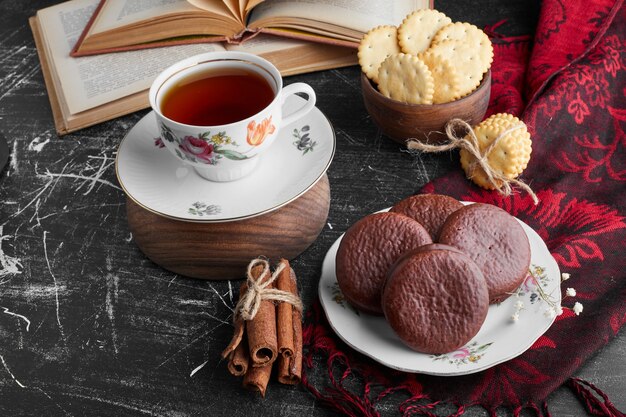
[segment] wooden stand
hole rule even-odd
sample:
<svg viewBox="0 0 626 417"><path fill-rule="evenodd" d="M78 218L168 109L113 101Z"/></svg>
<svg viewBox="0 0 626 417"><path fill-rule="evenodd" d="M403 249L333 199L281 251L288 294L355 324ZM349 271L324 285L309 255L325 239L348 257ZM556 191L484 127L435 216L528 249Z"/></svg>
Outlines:
<svg viewBox="0 0 626 417"><path fill-rule="evenodd" d="M293 259L309 247L319 235L326 223L330 202L330 190L328 178L325 174L310 190L284 207L267 214L244 220L219 223L197 223L174 220L155 214L143 208L127 198L127 214L129 225L133 238L143 253L156 264L175 273L195 278L218 280L244 278L247 265L253 258L264 256L275 262L280 258Z"/></svg>

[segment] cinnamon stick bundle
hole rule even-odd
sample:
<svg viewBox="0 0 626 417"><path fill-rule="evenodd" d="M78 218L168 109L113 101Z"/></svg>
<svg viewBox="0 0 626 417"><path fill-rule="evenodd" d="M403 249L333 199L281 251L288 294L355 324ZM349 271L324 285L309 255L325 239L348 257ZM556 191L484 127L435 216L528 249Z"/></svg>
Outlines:
<svg viewBox="0 0 626 417"><path fill-rule="evenodd" d="M232 375L243 376L244 387L257 391L264 397L272 371L272 365L278 358L278 381L285 384L298 384L301 378L302 360L302 331L301 314L302 306L298 294L295 273L287 260L281 260L274 273L270 275L269 264L265 259L256 259L248 266L248 281L240 286L239 300L234 313L234 334L229 344L222 353L222 357L228 360L228 370Z"/></svg>

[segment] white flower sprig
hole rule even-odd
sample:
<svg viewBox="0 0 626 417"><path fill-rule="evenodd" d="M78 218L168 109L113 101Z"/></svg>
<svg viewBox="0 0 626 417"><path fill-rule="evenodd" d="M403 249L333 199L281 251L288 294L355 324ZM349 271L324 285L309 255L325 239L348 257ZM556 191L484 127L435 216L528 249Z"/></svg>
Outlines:
<svg viewBox="0 0 626 417"><path fill-rule="evenodd" d="M572 308L570 308L578 317L583 310L583 305L579 302L575 302ZM568 297L574 297L578 294L574 288L568 287L566 291L564 299ZM561 276L561 282L563 282L569 279L571 274L567 273L562 273Z"/></svg>
<svg viewBox="0 0 626 417"><path fill-rule="evenodd" d="M583 310L583 305L579 302L575 302L572 308L567 307L563 307L555 301L553 297L545 292L533 270L529 270L529 275L534 283L538 294L541 299L549 305L544 311L544 315L549 318L553 318L562 314L564 308L570 309L572 311L578 316ZM514 322L519 321L520 313L524 308L524 301L519 300L521 289L518 288L515 294L518 299L514 305L514 311L510 318ZM574 288L568 287L566 290L563 300L568 297L574 297L578 294ZM570 273L562 273L561 278L561 282L568 280L570 277Z"/></svg>

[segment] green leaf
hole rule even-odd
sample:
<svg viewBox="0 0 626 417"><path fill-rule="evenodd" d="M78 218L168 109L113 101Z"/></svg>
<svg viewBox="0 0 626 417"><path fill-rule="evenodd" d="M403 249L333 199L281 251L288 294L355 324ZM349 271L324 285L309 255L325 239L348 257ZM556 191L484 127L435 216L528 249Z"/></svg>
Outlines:
<svg viewBox="0 0 626 417"><path fill-rule="evenodd" d="M236 151L230 150L219 149L214 152L220 154L229 159L234 160L244 160L249 158L245 155Z"/></svg>
<svg viewBox="0 0 626 417"><path fill-rule="evenodd" d="M475 352L476 353L482 352L483 351L487 349L493 342L492 342L480 346Z"/></svg>

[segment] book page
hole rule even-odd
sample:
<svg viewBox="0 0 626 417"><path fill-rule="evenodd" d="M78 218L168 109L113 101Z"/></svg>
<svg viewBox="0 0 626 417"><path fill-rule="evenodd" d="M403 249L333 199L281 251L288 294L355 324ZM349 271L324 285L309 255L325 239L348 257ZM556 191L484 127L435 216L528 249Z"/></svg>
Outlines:
<svg viewBox="0 0 626 417"><path fill-rule="evenodd" d="M129 25L158 16L174 13L178 13L198 10L186 0L125 0L121 1L117 0L113 1L108 0L104 3L91 29L91 33L98 33L124 26Z"/></svg>
<svg viewBox="0 0 626 417"><path fill-rule="evenodd" d="M238 0L239 2L239 6L240 16L243 23L245 20L246 13L247 11L247 7L248 1L246 0Z"/></svg>
<svg viewBox="0 0 626 417"><path fill-rule="evenodd" d="M374 26L385 24L398 25L410 11L420 8L426 8L430 4L428 0L404 0L400 1L382 0L372 0L368 1L356 0L265 0L252 11L250 17L250 26L254 26L254 21L264 19L280 17L291 17L315 20L332 24L361 32L366 32Z"/></svg>
<svg viewBox="0 0 626 417"><path fill-rule="evenodd" d="M224 46L227 50L232 51L246 52L259 55L270 52L280 51L293 48L304 45L309 44L310 42L268 35L260 34L245 41L245 42L238 44L225 44Z"/></svg>
<svg viewBox="0 0 626 417"><path fill-rule="evenodd" d="M222 0L222 3L227 6L233 16L238 19L241 19L241 17L239 9L239 0Z"/></svg>
<svg viewBox="0 0 626 417"><path fill-rule="evenodd" d="M237 4L232 0L186 0L189 4L198 8L215 14L222 15L229 15L236 18L238 20L237 8Z"/></svg>
<svg viewBox="0 0 626 417"><path fill-rule="evenodd" d="M254 8L259 4L263 2L265 0L248 0L246 6L245 10L248 11L252 10Z"/></svg>
<svg viewBox="0 0 626 417"><path fill-rule="evenodd" d="M147 89L160 72L177 61L196 54L225 49L219 44L194 44L107 54L76 58L69 57L71 49L80 35L99 0L76 0L38 11L43 36L49 46L50 63L57 75L70 112L74 114Z"/></svg>

